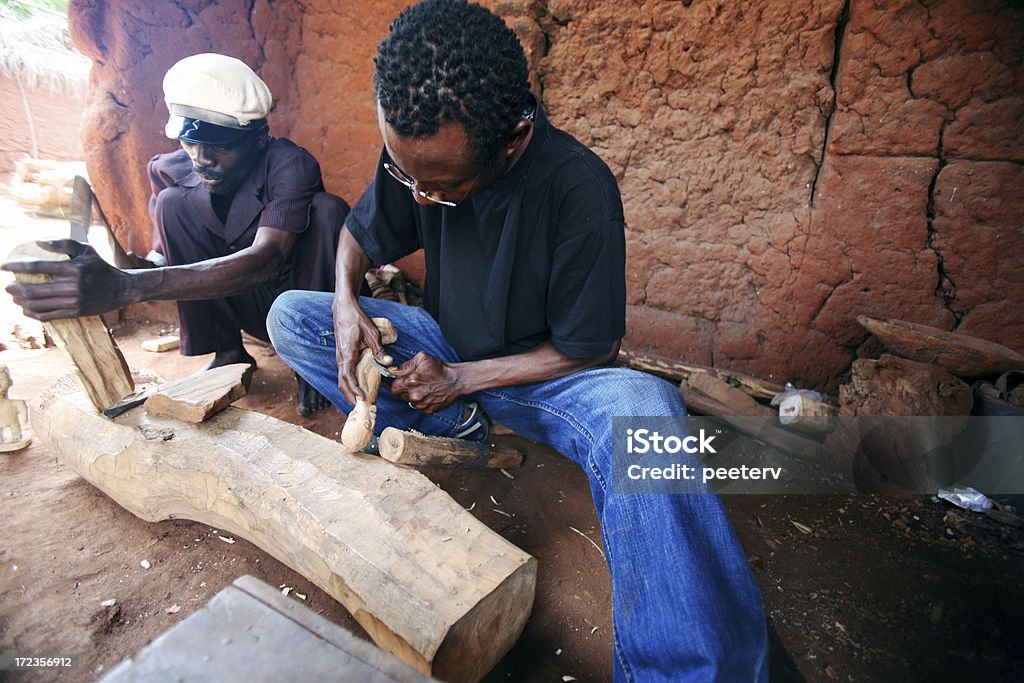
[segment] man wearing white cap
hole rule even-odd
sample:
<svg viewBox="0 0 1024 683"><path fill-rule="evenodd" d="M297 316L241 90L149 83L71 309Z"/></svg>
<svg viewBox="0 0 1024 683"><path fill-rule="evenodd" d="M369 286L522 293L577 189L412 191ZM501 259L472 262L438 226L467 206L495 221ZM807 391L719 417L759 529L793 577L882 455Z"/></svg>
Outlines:
<svg viewBox="0 0 1024 683"><path fill-rule="evenodd" d="M120 270L107 265L90 246L67 239L47 243L49 250L68 254L70 261L8 263L3 267L14 272L45 273L52 277L50 284L12 284L8 290L29 316L44 320L101 313L146 300L177 300L183 355L215 354L206 368L239 362L256 363L242 345L240 329L266 341L266 315L277 294L293 289L334 290L334 258L339 232L349 208L343 200L324 192L319 164L308 152L283 138L271 138L266 118L273 104L269 88L245 63L220 54L197 54L181 60L169 69L162 83L170 116L164 132L181 143L181 150L156 156L147 165L152 191L149 208L153 223L153 247L145 259L134 257L134 269ZM323 398L300 379L298 411L305 416L327 404Z"/></svg>

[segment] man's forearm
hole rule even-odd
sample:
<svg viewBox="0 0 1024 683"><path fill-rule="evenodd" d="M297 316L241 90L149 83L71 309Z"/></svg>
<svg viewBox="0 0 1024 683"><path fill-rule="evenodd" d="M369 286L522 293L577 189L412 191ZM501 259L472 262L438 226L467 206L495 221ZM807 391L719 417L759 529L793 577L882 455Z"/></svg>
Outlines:
<svg viewBox="0 0 1024 683"><path fill-rule="evenodd" d="M365 275L371 265L371 261L362 248L349 231L347 226L343 226L339 239L336 257L336 284L335 293L336 299L349 303L356 304Z"/></svg>
<svg viewBox="0 0 1024 683"><path fill-rule="evenodd" d="M246 292L275 282L278 277L285 255L273 249L255 249L251 247L235 254L215 258L192 264L128 270L129 277L124 304L156 300L196 300L221 298Z"/></svg>
<svg viewBox="0 0 1024 683"><path fill-rule="evenodd" d="M545 342L524 353L499 358L451 364L459 377L461 394L465 395L492 388L552 380L589 368L608 364L614 361L618 354L621 341L616 341L611 351L605 355L583 358L575 358L564 355L555 349L551 342Z"/></svg>

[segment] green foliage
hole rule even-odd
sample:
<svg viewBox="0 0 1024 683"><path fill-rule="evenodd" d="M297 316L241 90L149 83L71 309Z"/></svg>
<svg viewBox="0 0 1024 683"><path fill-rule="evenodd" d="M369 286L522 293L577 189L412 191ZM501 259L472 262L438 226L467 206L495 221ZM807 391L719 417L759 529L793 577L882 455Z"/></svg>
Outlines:
<svg viewBox="0 0 1024 683"><path fill-rule="evenodd" d="M67 15L68 0L0 0L0 7L10 11L16 16L23 17L28 17L41 10L44 11L56 12Z"/></svg>

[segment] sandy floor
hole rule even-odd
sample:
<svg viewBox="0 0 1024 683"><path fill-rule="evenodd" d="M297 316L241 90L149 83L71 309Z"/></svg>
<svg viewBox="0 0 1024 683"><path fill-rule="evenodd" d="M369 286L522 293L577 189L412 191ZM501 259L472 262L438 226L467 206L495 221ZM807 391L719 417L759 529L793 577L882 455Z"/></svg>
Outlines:
<svg viewBox="0 0 1024 683"><path fill-rule="evenodd" d="M1021 621L1024 532L978 515L960 511L926 497L856 496L729 496L724 500L761 588L769 618L773 679L785 681L1024 680L1024 625ZM295 587L290 596L331 620L359 633L357 625L333 599L248 542L224 543L215 529L185 519L148 523L133 516L61 464L38 442L23 451L0 456L0 650L28 654L80 654L82 667L71 672L0 673L14 680L92 680L206 603L215 593L243 574L252 574L272 585ZM509 480L499 472L427 472L428 476L493 529L539 559L537 602L523 637L486 681L609 681L611 656L611 599L607 571L597 548L572 529L600 542L585 476L554 451L512 436L498 437L526 449L527 461ZM268 346L252 343L248 348L262 366L241 406L289 420L333 439L340 429L341 415L332 409L306 420L295 415L292 376ZM167 325L135 320L115 326L115 335L132 368L148 368L171 380L194 372L206 359L143 352L138 343L166 332ZM31 399L69 370L59 350L22 350L11 344L0 356L15 377L12 395ZM493 512L492 496L512 518ZM12 235L0 227L0 241Z"/></svg>

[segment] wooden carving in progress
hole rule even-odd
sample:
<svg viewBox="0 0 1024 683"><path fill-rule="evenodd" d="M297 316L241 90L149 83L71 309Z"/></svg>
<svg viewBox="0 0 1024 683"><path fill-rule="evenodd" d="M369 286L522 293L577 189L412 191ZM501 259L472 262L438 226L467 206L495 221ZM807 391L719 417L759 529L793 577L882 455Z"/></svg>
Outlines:
<svg viewBox="0 0 1024 683"><path fill-rule="evenodd" d="M352 452L359 452L373 440L376 417L376 400L381 379L381 375L369 349L363 349L356 367L357 382L364 393L364 398L357 401L347 418L341 434L341 443ZM381 333L382 344L389 344L397 341L397 334L391 322L385 318L372 318Z"/></svg>
<svg viewBox="0 0 1024 683"><path fill-rule="evenodd" d="M344 605L380 648L395 655L419 671L446 681L479 681L516 642L533 606L537 561L489 529L417 471L398 468L377 457L348 452L342 445L273 417L229 407L198 425L133 409L111 420L95 412L79 389L60 382L32 406L34 432L56 457L134 514L148 521L185 517L247 539L312 581Z"/></svg>
<svg viewBox="0 0 1024 683"><path fill-rule="evenodd" d="M135 385L126 362L102 319L99 315L55 320L43 324L44 328L71 360L77 375L91 402L100 411L110 408L124 397L133 393ZM10 253L9 259L52 260L66 260L68 256L44 250L33 241L16 246ZM20 282L35 283L48 281L48 275L15 274L16 279Z"/></svg>

